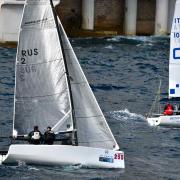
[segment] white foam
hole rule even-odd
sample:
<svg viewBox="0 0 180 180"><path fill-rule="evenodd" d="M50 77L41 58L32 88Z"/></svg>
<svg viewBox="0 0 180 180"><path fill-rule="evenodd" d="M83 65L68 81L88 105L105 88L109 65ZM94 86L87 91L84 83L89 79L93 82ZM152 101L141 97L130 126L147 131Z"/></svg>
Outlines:
<svg viewBox="0 0 180 180"><path fill-rule="evenodd" d="M113 46L111 45L104 47L107 49L113 49Z"/></svg>
<svg viewBox="0 0 180 180"><path fill-rule="evenodd" d="M144 120L145 118L145 117L139 114L133 113L132 113L127 109L123 109L125 110L119 110L110 112L110 113L113 117L114 118L117 120L123 121L121 120L135 119L139 118Z"/></svg>

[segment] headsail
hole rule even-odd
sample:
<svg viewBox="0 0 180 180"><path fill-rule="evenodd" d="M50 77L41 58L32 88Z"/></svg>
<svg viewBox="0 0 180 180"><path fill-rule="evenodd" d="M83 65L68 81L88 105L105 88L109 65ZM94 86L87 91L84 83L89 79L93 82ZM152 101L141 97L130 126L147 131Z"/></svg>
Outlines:
<svg viewBox="0 0 180 180"><path fill-rule="evenodd" d="M169 69L169 97L180 97L180 0L177 0L176 2L174 15L171 32L170 43L170 52Z"/></svg>
<svg viewBox="0 0 180 180"><path fill-rule="evenodd" d="M60 21L59 19L61 37L63 41L63 45L67 63L70 76L70 80L74 105L75 116L77 132L78 140L78 145L84 146L95 147L99 148L112 149L114 148L119 149L119 146L118 146L102 112L89 85L85 76L81 68L76 56L68 39Z"/></svg>
<svg viewBox="0 0 180 180"><path fill-rule="evenodd" d="M67 77L65 69L63 56L52 10L49 0L27 0L25 4L20 33L16 61L15 91L14 120L14 129L20 134L26 134L32 129L34 125L38 125L40 130L44 130L47 126L53 126L55 132L66 130L66 125L69 124L72 126L72 114L69 89L67 81Z"/></svg>

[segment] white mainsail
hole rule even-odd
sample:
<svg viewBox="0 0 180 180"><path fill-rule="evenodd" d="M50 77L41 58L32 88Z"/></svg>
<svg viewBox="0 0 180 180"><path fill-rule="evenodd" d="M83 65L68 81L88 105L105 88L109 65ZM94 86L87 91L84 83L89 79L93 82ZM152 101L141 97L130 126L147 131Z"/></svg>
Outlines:
<svg viewBox="0 0 180 180"><path fill-rule="evenodd" d="M14 119L13 128L17 131L18 135L27 134L32 130L33 126L38 125L40 130L43 131L48 126L55 127L54 132L65 131L66 129L66 125L69 124L73 127L71 105L70 100L70 96L63 56L52 9L49 0L27 0L24 9L24 15L22 20L16 60L15 91L14 114Z"/></svg>
<svg viewBox="0 0 180 180"><path fill-rule="evenodd" d="M53 12L49 0L27 0L25 5L24 16L22 20L16 64L16 81L14 125L14 129L20 134L26 134L31 130L34 125L39 125L40 130L44 130L47 126L52 126L55 132L66 131L66 124L75 125L76 131L77 131L78 145L82 146L93 147L108 149L119 149L115 139L97 102L77 59L59 19L58 18L59 24L58 28L53 16ZM67 65L68 72L70 77L68 77L66 73L65 62ZM68 78L69 78L70 86L68 86Z"/></svg>
<svg viewBox="0 0 180 180"><path fill-rule="evenodd" d="M95 147L109 149L120 149L111 131L101 110L91 89L83 72L75 54L59 19L61 38L62 38L65 55L66 60L68 67L70 77L70 81L72 92L73 102L74 106L75 118L77 131L78 141L78 145L91 147Z"/></svg>
<svg viewBox="0 0 180 180"><path fill-rule="evenodd" d="M171 32L170 43L170 52L169 69L169 97L180 97L180 0L177 0L176 3L174 15Z"/></svg>

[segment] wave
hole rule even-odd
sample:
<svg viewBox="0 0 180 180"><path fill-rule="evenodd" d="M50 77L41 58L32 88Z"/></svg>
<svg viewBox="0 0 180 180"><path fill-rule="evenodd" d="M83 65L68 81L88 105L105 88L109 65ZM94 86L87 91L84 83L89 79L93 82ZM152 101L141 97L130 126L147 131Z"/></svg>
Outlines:
<svg viewBox="0 0 180 180"><path fill-rule="evenodd" d="M113 118L119 121L124 121L137 119L136 120L144 121L145 119L145 117L143 115L134 113L131 113L128 109L124 109L124 110L111 111L110 114Z"/></svg>
<svg viewBox="0 0 180 180"><path fill-rule="evenodd" d="M113 49L113 46L111 45L109 45L104 48L108 49Z"/></svg>
<svg viewBox="0 0 180 180"><path fill-rule="evenodd" d="M137 122L139 125L139 122L141 127L143 121L144 123L146 120L144 116L143 115L130 112L128 109L126 109L122 110L112 111L109 113L112 118L117 121L121 122L121 126L125 128L131 129L135 127L137 127Z"/></svg>
<svg viewBox="0 0 180 180"><path fill-rule="evenodd" d="M155 42L155 44L159 43L166 42L169 40L169 36L165 36L161 37L157 36L118 36L114 37L105 39L109 42L118 43L125 44L129 44L139 46L145 45L146 46L152 46Z"/></svg>

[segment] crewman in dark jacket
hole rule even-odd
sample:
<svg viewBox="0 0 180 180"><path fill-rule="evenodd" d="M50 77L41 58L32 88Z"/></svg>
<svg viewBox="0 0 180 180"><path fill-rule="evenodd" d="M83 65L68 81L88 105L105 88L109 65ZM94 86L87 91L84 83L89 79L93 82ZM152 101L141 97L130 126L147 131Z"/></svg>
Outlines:
<svg viewBox="0 0 180 180"><path fill-rule="evenodd" d="M44 134L44 144L52 145L53 144L55 139L55 135L53 131L52 132L51 127L47 127L47 130Z"/></svg>

